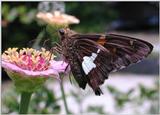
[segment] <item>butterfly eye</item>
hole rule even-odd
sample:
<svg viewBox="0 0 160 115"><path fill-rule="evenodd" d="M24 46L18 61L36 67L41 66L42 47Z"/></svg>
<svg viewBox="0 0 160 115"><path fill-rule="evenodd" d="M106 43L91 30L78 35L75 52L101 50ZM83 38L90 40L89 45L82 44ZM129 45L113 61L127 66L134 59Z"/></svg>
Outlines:
<svg viewBox="0 0 160 115"><path fill-rule="evenodd" d="M60 29L59 32L62 37L65 33L64 29Z"/></svg>

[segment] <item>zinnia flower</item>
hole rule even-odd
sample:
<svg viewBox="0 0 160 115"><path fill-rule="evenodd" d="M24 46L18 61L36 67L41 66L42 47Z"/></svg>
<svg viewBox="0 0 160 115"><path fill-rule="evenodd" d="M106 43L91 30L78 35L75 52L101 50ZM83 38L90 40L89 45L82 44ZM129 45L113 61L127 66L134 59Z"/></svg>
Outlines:
<svg viewBox="0 0 160 115"><path fill-rule="evenodd" d="M41 86L47 79L47 78L51 77L59 79L59 74L60 72L64 72L67 65L65 62L59 61L53 61L54 55L47 51L43 48L39 51L31 48L25 48L18 50L18 48L10 48L2 54L2 66L5 70L11 79L13 80L16 87L19 91L32 92L33 92Z"/></svg>
<svg viewBox="0 0 160 115"><path fill-rule="evenodd" d="M80 20L79 22L79 19L78 19L74 16L69 15L62 13L59 11L54 11L54 13L46 12L48 13L43 12L39 12L37 15L37 19L38 18L47 23L52 25L55 24L64 25L75 24L79 24Z"/></svg>

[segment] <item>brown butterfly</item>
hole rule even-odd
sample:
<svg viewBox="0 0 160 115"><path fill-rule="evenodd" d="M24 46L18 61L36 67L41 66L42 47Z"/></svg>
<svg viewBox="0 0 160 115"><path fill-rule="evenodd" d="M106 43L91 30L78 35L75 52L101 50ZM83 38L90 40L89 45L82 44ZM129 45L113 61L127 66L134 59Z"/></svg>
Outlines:
<svg viewBox="0 0 160 115"><path fill-rule="evenodd" d="M59 30L60 38L61 42L60 43L55 49L64 56L65 61L68 63L71 69L73 75L75 79L81 88L85 89L87 83L91 87L97 96L103 94L99 86L104 83L105 79L107 79L110 72L116 71L126 67L131 64L139 62L150 54L153 48L153 46L149 43L145 41L138 39L130 37L120 35L110 34L105 35L97 34L80 34L73 31L68 28L64 28Z"/></svg>

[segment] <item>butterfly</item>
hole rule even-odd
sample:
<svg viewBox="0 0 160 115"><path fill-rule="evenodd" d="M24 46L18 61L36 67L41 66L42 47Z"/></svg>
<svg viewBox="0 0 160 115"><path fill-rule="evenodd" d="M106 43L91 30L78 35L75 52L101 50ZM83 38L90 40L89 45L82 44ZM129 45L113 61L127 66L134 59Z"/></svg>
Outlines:
<svg viewBox="0 0 160 115"><path fill-rule="evenodd" d="M150 54L153 48L153 46L149 43L145 41L135 38L120 35L110 34L103 35L101 34L81 34L69 29L70 28L61 28L63 29L59 29L60 40L60 44L55 47L56 51L60 53L64 57L64 61L67 62L71 69L71 71L74 77L80 88L85 89L87 84L92 88L95 93L95 95L99 95L103 94L102 90L100 89L100 85L102 85L107 78L108 80L108 76L110 72L114 72L121 69L126 67L134 63L136 63L140 61L146 57Z"/></svg>

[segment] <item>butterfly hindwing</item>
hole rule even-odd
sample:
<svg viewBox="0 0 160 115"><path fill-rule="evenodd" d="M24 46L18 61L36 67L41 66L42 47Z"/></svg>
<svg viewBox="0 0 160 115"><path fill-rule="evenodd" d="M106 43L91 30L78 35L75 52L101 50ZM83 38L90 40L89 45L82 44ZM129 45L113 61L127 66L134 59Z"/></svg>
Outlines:
<svg viewBox="0 0 160 115"><path fill-rule="evenodd" d="M76 49L77 49L75 53L76 53L77 57L78 58L82 68L85 74L85 76L83 77L87 78L87 82L92 88L95 92L96 95L100 95L102 92L99 87L100 85L104 83L105 79L109 78L108 77L108 74L111 69L112 71L111 63L110 65L111 58L111 54L110 56L109 51L102 46L91 40L87 39L77 39L77 42L75 42Z"/></svg>
<svg viewBox="0 0 160 115"><path fill-rule="evenodd" d="M70 65L72 73L75 79L78 83L79 87L82 87L80 88L85 89L87 83L87 79L83 76L85 76L85 74L82 68L81 63L78 59L77 57L76 59L77 55L72 61L71 63L70 61Z"/></svg>

